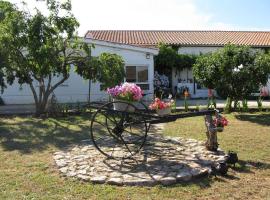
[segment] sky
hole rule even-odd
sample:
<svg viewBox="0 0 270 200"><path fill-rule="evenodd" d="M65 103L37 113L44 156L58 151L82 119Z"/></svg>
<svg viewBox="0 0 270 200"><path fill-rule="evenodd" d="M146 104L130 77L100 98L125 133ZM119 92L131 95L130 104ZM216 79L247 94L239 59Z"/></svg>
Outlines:
<svg viewBox="0 0 270 200"><path fill-rule="evenodd" d="M270 0L72 0L73 13L80 23L80 27L78 31L81 37L89 30L247 30L270 31ZM33 0L24 0L28 5L30 11L34 11L35 7L46 13L46 9L45 2ZM21 0L9 0L10 2L15 3L20 7Z"/></svg>

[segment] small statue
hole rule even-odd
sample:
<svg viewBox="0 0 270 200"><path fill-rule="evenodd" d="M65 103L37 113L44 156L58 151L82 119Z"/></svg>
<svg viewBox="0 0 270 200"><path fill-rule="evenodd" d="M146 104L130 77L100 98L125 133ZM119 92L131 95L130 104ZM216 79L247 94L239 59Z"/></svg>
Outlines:
<svg viewBox="0 0 270 200"><path fill-rule="evenodd" d="M235 165L238 161L238 157L236 152L232 151L229 151L227 155L226 156L226 163L234 165L235 168Z"/></svg>

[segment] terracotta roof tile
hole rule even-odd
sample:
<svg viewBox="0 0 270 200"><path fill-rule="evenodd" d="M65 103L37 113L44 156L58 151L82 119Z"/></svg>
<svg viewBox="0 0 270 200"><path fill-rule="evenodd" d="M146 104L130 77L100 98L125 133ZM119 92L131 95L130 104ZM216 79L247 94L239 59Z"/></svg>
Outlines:
<svg viewBox="0 0 270 200"><path fill-rule="evenodd" d="M250 31L133 31L129 30L125 31L111 30L92 30L88 31L85 37L94 39L127 44L146 47L149 46L157 46L158 43L162 42L169 45L192 46L222 46L228 43L231 43L241 45L248 45L258 47L270 47L270 32Z"/></svg>

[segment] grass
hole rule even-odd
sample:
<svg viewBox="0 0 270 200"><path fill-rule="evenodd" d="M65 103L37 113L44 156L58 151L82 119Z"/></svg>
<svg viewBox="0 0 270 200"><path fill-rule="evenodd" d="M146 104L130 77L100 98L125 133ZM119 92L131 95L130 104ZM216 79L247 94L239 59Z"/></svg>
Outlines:
<svg viewBox="0 0 270 200"><path fill-rule="evenodd" d="M238 152L240 162L235 169L230 169L228 177L206 178L190 183L178 184L174 186L166 187L158 186L150 188L146 187L121 187L105 185L95 185L90 183L86 183L69 178L66 179L60 176L54 165L52 157L53 152L66 147L70 144L74 144L79 142L84 139L89 139L89 117L71 117L59 119L46 119L46 120L27 117L0 118L0 199L270 199L270 113L236 114L238 113L225 116L229 119L230 124L223 133L218 133L220 147L225 150L234 150ZM164 134L205 140L203 117L195 117L178 120L175 122L165 124L166 129Z"/></svg>

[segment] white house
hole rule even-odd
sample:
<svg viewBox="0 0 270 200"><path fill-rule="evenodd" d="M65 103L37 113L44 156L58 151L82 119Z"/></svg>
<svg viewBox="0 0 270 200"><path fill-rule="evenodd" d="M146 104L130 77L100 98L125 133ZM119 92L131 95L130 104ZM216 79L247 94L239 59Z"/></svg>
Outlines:
<svg viewBox="0 0 270 200"><path fill-rule="evenodd" d="M92 51L92 56L97 56L103 52L115 53L121 56L125 62L125 68L127 76L126 81L135 83L141 86L145 91L145 93L150 94L147 98L152 98L153 90L154 64L154 55L158 54L157 46L161 42L174 47L178 48L178 52L182 54L198 54L211 52L223 47L226 44L230 43L238 45L248 45L254 48L259 49L270 50L270 32L248 31L119 31L104 30L100 31L88 31L85 36L85 42L92 43L96 46ZM69 79L63 84L55 90L55 94L59 102L87 102L89 98L93 101L107 100L108 96L100 83L91 83L87 80L83 80L82 78L72 71ZM187 86L190 90L192 97L207 97L207 89L202 87L195 82L191 70L184 70L180 73L176 74L174 69L172 69L171 79L172 81L172 88L176 87ZM21 86L17 84L8 87L1 96L6 104L24 104L35 103L30 89L27 85ZM270 91L270 81L268 87Z"/></svg>
<svg viewBox="0 0 270 200"><path fill-rule="evenodd" d="M220 48L229 43L240 45L247 45L253 48L258 49L270 50L270 32L261 31L131 31L127 30L121 31L106 30L99 31L89 30L84 37L89 38L118 43L134 45L142 47L157 47L160 42L178 48L178 52L182 54L194 54L196 55L203 54L215 51ZM192 98L201 97L207 97L208 93L207 88L204 88L195 82L191 70L186 69L177 74L174 69L172 69L171 80L173 90L176 86L179 88L183 86L188 87ZM269 92L270 90L270 80L268 84Z"/></svg>
<svg viewBox="0 0 270 200"><path fill-rule="evenodd" d="M115 53L119 55L124 59L127 77L126 76L127 81L134 82L139 85L144 89L144 93L149 94L146 98L152 98L153 94L153 84L154 64L153 57L159 53L157 49L128 45L119 43L96 40L86 38L84 42L90 43L95 45L95 48L92 49L92 56L97 56L103 52ZM93 101L97 101L108 100L108 96L102 87L101 83L93 83L83 79L78 75L74 71L74 69L71 70L70 78L59 87L55 90L54 94L56 95L58 101L62 103L79 102L87 102L89 98ZM5 103L6 104L30 104L34 103L34 99L31 91L28 85L25 84L21 86L15 82L12 86L8 86L7 88L1 96ZM57 80L57 77L53 78Z"/></svg>

